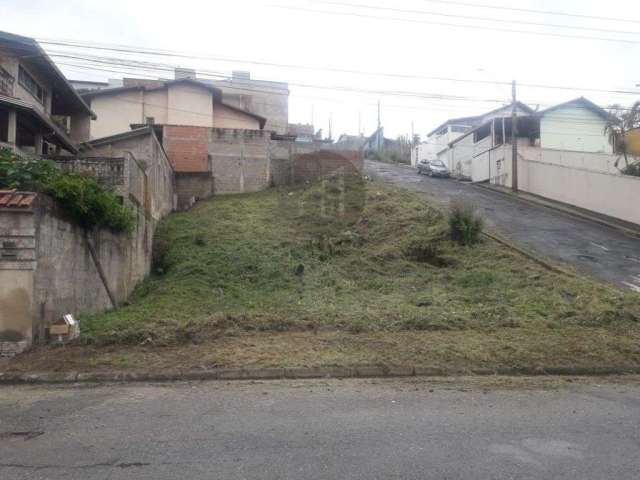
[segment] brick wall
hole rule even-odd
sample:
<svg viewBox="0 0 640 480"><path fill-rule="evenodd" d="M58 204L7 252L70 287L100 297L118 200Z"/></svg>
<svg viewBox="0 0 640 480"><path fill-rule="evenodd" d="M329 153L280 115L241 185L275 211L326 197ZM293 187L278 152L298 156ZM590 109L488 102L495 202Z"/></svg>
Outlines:
<svg viewBox="0 0 640 480"><path fill-rule="evenodd" d="M338 169L343 173L362 173L364 164L362 150L346 151L336 148L335 145L322 142L298 143L287 140L276 140L270 142L271 172L271 186L277 186L315 181L324 176L329 175Z"/></svg>
<svg viewBox="0 0 640 480"><path fill-rule="evenodd" d="M204 127L180 126L166 125L163 130L163 144L169 158L176 172L205 172L210 171L208 155L209 133L210 128Z"/></svg>
<svg viewBox="0 0 640 480"><path fill-rule="evenodd" d="M208 171L213 179L213 194L228 194L260 191L273 186L280 186L316 180L337 170L343 172L361 172L363 167L362 151L337 151L333 145L321 142L297 143L290 140L272 140L269 131L196 127L164 126L164 145L178 175L177 185L178 201L183 208L191 205L193 198L199 199L209 197L212 184L207 181L204 174ZM205 163L211 168L204 169Z"/></svg>
<svg viewBox="0 0 640 480"><path fill-rule="evenodd" d="M308 153L295 154L293 158L293 181L295 184L314 181L338 171L344 174L357 174L362 172L363 162L361 152L341 152L326 150L319 150L319 151Z"/></svg>

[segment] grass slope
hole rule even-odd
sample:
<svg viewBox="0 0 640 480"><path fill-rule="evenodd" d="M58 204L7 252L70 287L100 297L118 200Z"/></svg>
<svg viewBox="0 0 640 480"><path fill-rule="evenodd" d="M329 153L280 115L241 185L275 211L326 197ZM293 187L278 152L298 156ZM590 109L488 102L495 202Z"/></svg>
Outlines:
<svg viewBox="0 0 640 480"><path fill-rule="evenodd" d="M236 337L258 332L295 332L299 338L344 337L344 333L364 335L368 338L400 338L408 332L423 332L444 345L455 337L461 351L479 349L485 340L495 346L499 338L511 338L521 346L499 351L499 358L518 357L530 342L538 357L545 345L563 344L563 337L586 334L593 342L599 335L613 338L638 335L640 314L640 297L583 277L554 274L498 244L487 240L472 248L449 242L445 215L411 193L375 183L352 180L345 186L333 181L293 190L275 190L247 195L219 197L199 204L190 212L174 214L162 222L156 237L156 272L136 290L128 305L114 312L82 318L83 336L89 343L110 344L186 345L210 341L239 343ZM410 351L416 351L410 336L404 341Z"/></svg>

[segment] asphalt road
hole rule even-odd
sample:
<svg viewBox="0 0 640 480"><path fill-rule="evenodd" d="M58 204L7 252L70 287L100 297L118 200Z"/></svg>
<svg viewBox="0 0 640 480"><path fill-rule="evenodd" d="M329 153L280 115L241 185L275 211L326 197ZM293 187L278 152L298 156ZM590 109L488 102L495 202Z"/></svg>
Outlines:
<svg viewBox="0 0 640 480"><path fill-rule="evenodd" d="M365 166L367 173L371 176L425 195L445 204L457 199L474 205L486 220L487 225L495 229L501 234L547 258L572 265L579 271L633 290L640 291L640 240L616 230L584 220L571 217L543 207L534 206L481 188L457 181L420 176L410 167L367 161Z"/></svg>
<svg viewBox="0 0 640 480"><path fill-rule="evenodd" d="M201 383L114 385L91 388L47 387L1 387L0 392L0 478L4 480L23 479L105 480L130 479L262 479L365 479L476 479L637 479L640 471L640 380L619 381L600 379L600 385L564 380L517 380L514 387L500 379L408 380L347 380L252 383Z"/></svg>

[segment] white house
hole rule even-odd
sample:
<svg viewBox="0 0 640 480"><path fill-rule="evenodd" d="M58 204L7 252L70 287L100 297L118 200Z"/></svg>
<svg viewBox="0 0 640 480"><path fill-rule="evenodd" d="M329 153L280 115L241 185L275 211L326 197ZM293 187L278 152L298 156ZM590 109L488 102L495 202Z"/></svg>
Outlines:
<svg viewBox="0 0 640 480"><path fill-rule="evenodd" d="M450 144L478 126L488 122L490 119L510 115L512 111L512 105L507 105L480 115L450 119L443 123L427 134L426 141L415 147L412 153L412 165L415 166L418 161L425 159L429 160L438 159L442 160L449 168L453 170L453 166L450 151ZM517 102L516 107L516 111L519 116L533 114L535 111L523 103Z"/></svg>
<svg viewBox="0 0 640 480"><path fill-rule="evenodd" d="M580 97L574 100L554 106L539 113L540 121L540 148L547 149L613 154L613 148L610 144L604 130L608 116L607 112L584 97Z"/></svg>
<svg viewBox="0 0 640 480"><path fill-rule="evenodd" d="M640 191L640 178L621 174L616 165L618 159L604 132L609 113L585 98L581 97L528 116L518 117L517 126L518 158L518 190L562 203L640 225L640 212L635 201ZM467 132L452 142L447 150L454 174L478 182L489 182L494 185L508 188L512 187L512 172L513 164L511 135L513 119L509 116L493 118Z"/></svg>
<svg viewBox="0 0 640 480"><path fill-rule="evenodd" d="M522 147L521 152L526 152L530 155L536 154L536 158L558 156L557 152L563 152L562 157L573 166L578 166L608 172L615 172L616 157L604 131L608 115L606 111L586 98L582 97L527 116L519 116L518 127L518 142ZM487 120L463 134L450 143L447 149L440 152L439 156L450 168L454 176L470 179L475 182L488 181L494 174L489 167L491 162L503 155L504 150L503 146L511 144L511 130L512 118L510 114L503 116L487 116ZM506 109L502 109L502 114L507 113Z"/></svg>

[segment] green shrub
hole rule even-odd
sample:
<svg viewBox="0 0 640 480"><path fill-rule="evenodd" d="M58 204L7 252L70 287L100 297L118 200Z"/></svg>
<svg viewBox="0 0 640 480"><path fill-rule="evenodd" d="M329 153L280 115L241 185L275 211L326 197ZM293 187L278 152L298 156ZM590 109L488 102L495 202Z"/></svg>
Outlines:
<svg viewBox="0 0 640 480"><path fill-rule="evenodd" d="M130 231L135 224L136 219L135 214L130 208L123 206L116 195L100 186L94 178L76 174L67 173L62 170L53 162L48 160L22 159L7 149L0 149L0 187L41 192L49 195L58 201L64 212L77 223L87 229L96 228L108 228L114 231Z"/></svg>
<svg viewBox="0 0 640 480"><path fill-rule="evenodd" d="M460 203L457 203L452 206L449 218L450 235L452 240L462 245L469 246L476 244L480 241L480 236L483 230L484 225L482 220L471 206Z"/></svg>
<svg viewBox="0 0 640 480"><path fill-rule="evenodd" d="M0 187L17 188L25 190L41 191L46 183L62 174L58 166L53 162L49 160L44 160L22 159L17 156L9 149L4 148L0 150Z"/></svg>
<svg viewBox="0 0 640 480"><path fill-rule="evenodd" d="M626 166L621 172L626 175L635 176L636 176L640 177L640 161L637 161Z"/></svg>

